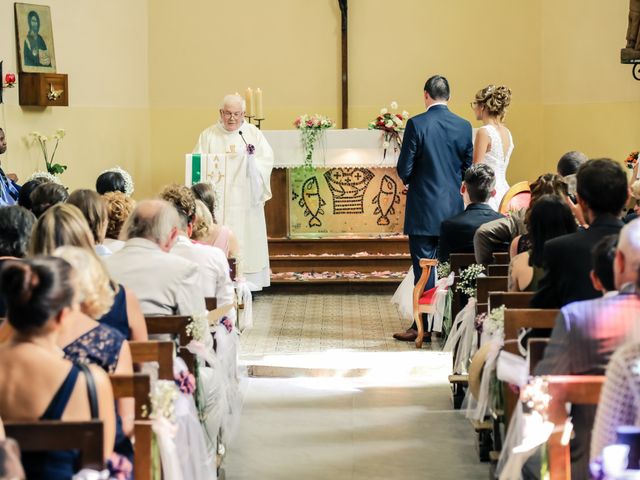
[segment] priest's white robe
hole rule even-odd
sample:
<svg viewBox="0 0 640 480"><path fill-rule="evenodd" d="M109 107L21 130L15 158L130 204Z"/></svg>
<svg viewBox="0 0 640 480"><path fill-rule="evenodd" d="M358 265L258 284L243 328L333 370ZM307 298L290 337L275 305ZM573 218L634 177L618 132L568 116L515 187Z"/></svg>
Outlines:
<svg viewBox="0 0 640 480"><path fill-rule="evenodd" d="M219 121L202 132L192 153L209 154L226 154L224 205L220 206L223 213L221 222L232 229L238 239L240 256L239 269L244 278L259 290L270 285L269 259L264 208L264 203L271 198L270 177L273 166L273 151L261 131L253 125L244 122L238 130L228 132ZM254 155L248 156L245 142L256 147Z"/></svg>

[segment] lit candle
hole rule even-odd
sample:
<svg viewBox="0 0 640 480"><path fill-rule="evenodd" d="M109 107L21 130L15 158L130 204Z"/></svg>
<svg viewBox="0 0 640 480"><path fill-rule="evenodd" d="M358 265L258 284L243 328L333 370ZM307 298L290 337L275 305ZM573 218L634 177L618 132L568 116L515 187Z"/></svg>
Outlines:
<svg viewBox="0 0 640 480"><path fill-rule="evenodd" d="M257 119L262 119L264 118L263 105L263 101L262 92L260 88L257 88L255 92L255 115Z"/></svg>
<svg viewBox="0 0 640 480"><path fill-rule="evenodd" d="M245 94L246 110L246 114L249 118L253 116L254 108L254 102L253 91L249 86L246 90Z"/></svg>

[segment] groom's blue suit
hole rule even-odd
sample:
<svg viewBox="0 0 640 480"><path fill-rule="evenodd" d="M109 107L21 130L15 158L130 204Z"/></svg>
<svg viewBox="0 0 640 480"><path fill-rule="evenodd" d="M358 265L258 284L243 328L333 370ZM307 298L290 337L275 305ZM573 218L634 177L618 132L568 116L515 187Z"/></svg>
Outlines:
<svg viewBox="0 0 640 480"><path fill-rule="evenodd" d="M458 214L465 209L460 191L464 173L471 164L473 156L472 131L470 123L450 112L446 105L437 104L430 107L426 112L410 119L407 124L397 167L398 174L408 188L405 216L404 233L408 235L416 283L420 276L419 258L436 258L439 232L442 221ZM434 286L433 274L427 285L427 289Z"/></svg>

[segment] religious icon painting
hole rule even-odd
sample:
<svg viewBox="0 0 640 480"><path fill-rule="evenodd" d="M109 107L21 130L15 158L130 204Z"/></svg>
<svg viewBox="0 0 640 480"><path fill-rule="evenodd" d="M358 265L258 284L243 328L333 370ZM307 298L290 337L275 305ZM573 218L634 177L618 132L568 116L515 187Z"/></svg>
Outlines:
<svg viewBox="0 0 640 480"><path fill-rule="evenodd" d="M56 73L55 55L50 6L19 3L15 3L15 16L19 71L35 73Z"/></svg>

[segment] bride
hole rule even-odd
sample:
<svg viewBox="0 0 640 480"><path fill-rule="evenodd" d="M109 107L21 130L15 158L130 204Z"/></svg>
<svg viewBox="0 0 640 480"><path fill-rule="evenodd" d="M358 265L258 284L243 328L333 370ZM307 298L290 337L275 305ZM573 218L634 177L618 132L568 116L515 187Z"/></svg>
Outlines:
<svg viewBox="0 0 640 480"><path fill-rule="evenodd" d="M511 132L503 123L506 111L511 101L511 90L505 86L490 85L477 92L474 100L471 104L477 119L483 122L483 126L478 129L474 144L473 163L485 163L492 167L495 173L496 181L496 194L489 201L490 206L497 211L503 197L509 188L506 178L506 172L514 146Z"/></svg>

